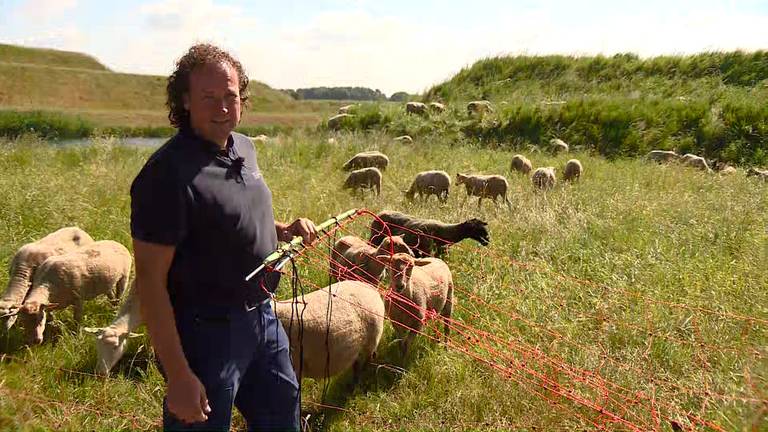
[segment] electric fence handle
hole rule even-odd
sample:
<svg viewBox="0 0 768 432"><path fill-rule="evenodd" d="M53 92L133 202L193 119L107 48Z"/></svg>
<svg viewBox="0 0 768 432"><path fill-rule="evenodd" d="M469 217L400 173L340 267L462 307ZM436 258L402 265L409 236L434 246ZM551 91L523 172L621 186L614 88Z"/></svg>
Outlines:
<svg viewBox="0 0 768 432"><path fill-rule="evenodd" d="M248 281L257 275L267 267L274 265L274 270L280 270L290 259L294 257L306 247L302 242L302 237L296 235L291 241L283 245L274 251L265 258L261 265L245 277L245 280ZM340 222L357 214L358 209L351 209L327 220L316 226L317 230L325 234L326 230Z"/></svg>

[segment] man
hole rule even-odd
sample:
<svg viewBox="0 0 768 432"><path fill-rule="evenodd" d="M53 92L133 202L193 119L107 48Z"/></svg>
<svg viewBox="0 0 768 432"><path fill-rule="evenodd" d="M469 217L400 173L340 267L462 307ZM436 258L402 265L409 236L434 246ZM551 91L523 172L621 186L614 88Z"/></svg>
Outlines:
<svg viewBox="0 0 768 432"><path fill-rule="evenodd" d="M257 165L254 147L248 138L232 131L240 120L242 102L246 101L248 80L239 61L211 44L194 45L177 63L175 72L168 78L167 101L170 122L180 131L152 155L131 185L131 229L136 260L137 288L143 317L166 379L167 391L163 409L164 430L229 430L233 404L243 414L250 430L299 430L298 383L290 362L287 337L269 303L270 295L278 286L279 274L266 272L248 283L244 279L276 246L278 240L288 241L297 234L306 244L316 239L316 227L309 219L299 219L288 225L274 221L271 194Z"/></svg>

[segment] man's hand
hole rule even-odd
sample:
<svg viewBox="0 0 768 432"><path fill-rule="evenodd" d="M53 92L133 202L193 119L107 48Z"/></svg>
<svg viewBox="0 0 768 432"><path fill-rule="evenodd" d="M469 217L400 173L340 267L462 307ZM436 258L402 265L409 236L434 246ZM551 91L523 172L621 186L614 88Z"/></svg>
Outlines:
<svg viewBox="0 0 768 432"><path fill-rule="evenodd" d="M313 221L307 218L299 218L290 224L281 227L279 224L276 224L278 229L278 239L282 241L290 242L294 236L301 236L304 244L307 245L313 242L317 237L317 229Z"/></svg>
<svg viewBox="0 0 768 432"><path fill-rule="evenodd" d="M207 416L211 411L207 398L204 386L194 374L189 370L175 377L169 377L167 385L167 406L170 413L183 422L189 424L203 422L207 420Z"/></svg>

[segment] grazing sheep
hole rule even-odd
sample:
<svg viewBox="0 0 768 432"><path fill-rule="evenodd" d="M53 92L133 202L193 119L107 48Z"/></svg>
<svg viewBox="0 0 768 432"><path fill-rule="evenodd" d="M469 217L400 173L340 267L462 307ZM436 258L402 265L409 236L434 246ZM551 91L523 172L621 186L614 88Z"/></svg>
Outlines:
<svg viewBox="0 0 768 432"><path fill-rule="evenodd" d="M709 166L713 168L711 169L721 175L728 175L733 174L737 172L736 168L726 163L716 159L708 162Z"/></svg>
<svg viewBox="0 0 768 432"><path fill-rule="evenodd" d="M583 172L583 168L581 162L576 159L569 159L564 167L563 178L564 181L569 181L578 180Z"/></svg>
<svg viewBox="0 0 768 432"><path fill-rule="evenodd" d="M451 184L451 177L444 171L433 170L429 171L424 171L417 174L408 190L404 193L407 199L412 200L416 194L420 195L423 199L428 199L429 195L436 195L441 202L447 201Z"/></svg>
<svg viewBox="0 0 768 432"><path fill-rule="evenodd" d="M348 114L338 114L329 118L327 122L328 128L332 130L336 130L340 129L345 120L353 118L355 116Z"/></svg>
<svg viewBox="0 0 768 432"><path fill-rule="evenodd" d="M666 163L678 160L681 157L677 153L673 151L659 150L651 150L646 156L647 160L655 161L661 163Z"/></svg>
<svg viewBox="0 0 768 432"><path fill-rule="evenodd" d="M380 192L382 180L382 175L378 168L371 167L355 170L350 172L343 186L344 189L375 189L376 195L380 195Z"/></svg>
<svg viewBox="0 0 768 432"><path fill-rule="evenodd" d="M468 175L457 172L457 186L463 184L465 185L467 196L479 196L478 207L480 207L483 198L491 198L496 203L499 196L503 197L506 204L511 208L511 203L507 196L508 184L507 179L500 175Z"/></svg>
<svg viewBox="0 0 768 432"><path fill-rule="evenodd" d="M410 114L427 115L427 107L424 103L418 102L406 102L406 112Z"/></svg>
<svg viewBox="0 0 768 432"><path fill-rule="evenodd" d="M511 164L511 171L516 171L520 172L524 174L529 174L532 169L532 165L529 159L522 155L517 154L512 157Z"/></svg>
<svg viewBox="0 0 768 432"><path fill-rule="evenodd" d="M406 254L397 254L390 256L383 255L378 257L391 267L390 285L394 295L385 298L387 314L392 322L396 335L401 341L401 354L405 356L416 334L422 330L426 321L427 313L432 312L440 315L444 322L444 336L448 337L450 330L449 321L451 317L454 303L452 274L446 263L438 258L426 258L416 259Z"/></svg>
<svg viewBox="0 0 768 432"><path fill-rule="evenodd" d="M567 153L569 150L569 146L563 140L556 138L554 138L550 140L550 146L552 153L556 154L559 153Z"/></svg>
<svg viewBox="0 0 768 432"><path fill-rule="evenodd" d="M389 163L389 158L383 153L376 151L367 151L356 154L343 165L343 170L348 171L353 169L357 169L371 167L375 167L381 170L386 169Z"/></svg>
<svg viewBox="0 0 768 432"><path fill-rule="evenodd" d="M357 106L356 104L349 104L351 105L346 105L339 108L338 110L338 114L348 114L350 110L351 110Z"/></svg>
<svg viewBox="0 0 768 432"><path fill-rule="evenodd" d="M446 108L444 104L436 102L431 102L429 105L429 109L433 111L433 112L440 113L444 112Z"/></svg>
<svg viewBox="0 0 768 432"><path fill-rule="evenodd" d="M373 220L370 227L372 244L380 244L389 233L384 226L385 223L392 235L402 235L405 242L413 251L415 256L420 257L433 255L438 256L443 256L448 246L468 238L474 239L484 246L489 244L490 238L486 222L476 218L470 219L461 223L453 224L447 224L436 220L415 218L409 215L394 211L382 211L377 215L378 219Z"/></svg>
<svg viewBox="0 0 768 432"><path fill-rule="evenodd" d="M38 266L51 256L59 255L70 252L82 246L93 243L93 240L89 234L77 227L64 227L34 242L26 244L19 248L10 262L8 286L0 298L0 316L16 312L21 306L30 288L33 276ZM5 326L9 330L16 321L17 315L8 316Z"/></svg>
<svg viewBox="0 0 768 432"><path fill-rule="evenodd" d="M708 172L712 172L708 165L705 159L702 157L695 155L689 153L682 156L680 159L683 165L688 166L702 170Z"/></svg>
<svg viewBox="0 0 768 432"><path fill-rule="evenodd" d="M250 137L252 141L255 145L255 143L265 144L269 141L269 137L267 135L261 134L259 135L254 137Z"/></svg>
<svg viewBox="0 0 768 432"><path fill-rule="evenodd" d="M493 106L489 101L485 100L479 100L477 101L472 101L467 104L467 109L468 115L479 114L485 114L493 111Z"/></svg>
<svg viewBox="0 0 768 432"><path fill-rule="evenodd" d="M537 188L542 190L549 189L553 188L556 183L556 177L554 167L541 167L536 169L533 173L531 177L532 184Z"/></svg>
<svg viewBox="0 0 768 432"><path fill-rule="evenodd" d="M402 143L406 143L411 144L413 143L413 139L411 136L407 135L402 135L404 136L399 136L394 138L393 140Z"/></svg>
<svg viewBox="0 0 768 432"><path fill-rule="evenodd" d="M34 276L32 287L20 310L23 314L29 340L35 343L42 343L46 319L46 310L51 303L59 310L73 305L75 322L81 322L83 313L84 301L104 294L114 302L118 302L127 288L132 264L131 253L122 244L109 240L105 240L92 243L69 253L50 257L40 265Z"/></svg>
<svg viewBox="0 0 768 432"><path fill-rule="evenodd" d="M763 170L759 169L752 167L754 168L749 168L746 172L746 176L751 177L753 176L764 181L768 182L768 170Z"/></svg>
<svg viewBox="0 0 768 432"><path fill-rule="evenodd" d="M352 367L356 378L363 366L375 355L384 327L385 305L377 289L369 284L357 281L341 281L293 300L276 302L275 312L289 336L292 362L298 378L307 377L317 379L334 376ZM300 323L299 316L304 317ZM330 320L327 314L331 311Z"/></svg>
<svg viewBox="0 0 768 432"><path fill-rule="evenodd" d="M131 285L129 292L118 312L117 316L109 326L105 328L85 328L84 331L96 334L97 358L96 373L100 375L107 375L111 369L120 359L123 355L127 344L127 339L131 337L138 336L132 333L142 322L139 304L139 297L135 289L135 281Z"/></svg>
<svg viewBox="0 0 768 432"><path fill-rule="evenodd" d="M413 253L404 241L402 235L398 236L386 237L377 248L358 237L349 235L341 238L335 242L331 255L330 270L331 276L339 280L360 280L377 286L384 270L384 264L375 259L377 255L393 253L407 253L413 257Z"/></svg>

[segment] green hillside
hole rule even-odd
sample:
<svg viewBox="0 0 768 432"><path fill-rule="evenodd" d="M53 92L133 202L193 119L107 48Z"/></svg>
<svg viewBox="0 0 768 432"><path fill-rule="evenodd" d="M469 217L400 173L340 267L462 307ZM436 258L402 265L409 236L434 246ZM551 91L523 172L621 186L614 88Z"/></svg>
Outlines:
<svg viewBox="0 0 768 432"><path fill-rule="evenodd" d="M7 63L36 64L46 66L50 66L85 69L105 71L108 69L94 58L85 54L74 52L40 48L33 48L4 44L0 44L0 62Z"/></svg>

